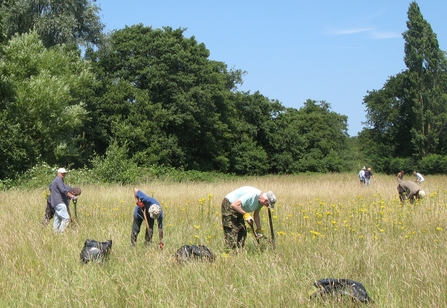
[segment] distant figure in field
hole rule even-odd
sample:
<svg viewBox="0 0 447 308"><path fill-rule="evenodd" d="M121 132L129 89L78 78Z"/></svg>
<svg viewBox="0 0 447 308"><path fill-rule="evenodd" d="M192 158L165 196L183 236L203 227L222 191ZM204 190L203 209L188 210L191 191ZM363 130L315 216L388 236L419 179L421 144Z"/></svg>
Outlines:
<svg viewBox="0 0 447 308"><path fill-rule="evenodd" d="M359 171L358 175L361 187L362 186L366 185L365 184L365 176L366 168L364 165L360 171Z"/></svg>
<svg viewBox="0 0 447 308"><path fill-rule="evenodd" d="M404 172L403 170L401 171L397 174L397 181L399 182L403 180Z"/></svg>
<svg viewBox="0 0 447 308"><path fill-rule="evenodd" d="M415 199L419 199L425 197L425 191L421 190L417 183L416 183L412 181L400 181L400 182L397 188L399 194L399 198L401 202L403 202L407 199L409 199L412 205Z"/></svg>
<svg viewBox="0 0 447 308"><path fill-rule="evenodd" d="M419 173L415 171L414 172L413 174L416 176L416 182L420 184L422 184L424 181L424 177Z"/></svg>
<svg viewBox="0 0 447 308"><path fill-rule="evenodd" d="M372 170L371 168L367 168L367 169L364 174L365 182L366 185L369 186L371 181L371 178L375 179L373 172L372 174Z"/></svg>

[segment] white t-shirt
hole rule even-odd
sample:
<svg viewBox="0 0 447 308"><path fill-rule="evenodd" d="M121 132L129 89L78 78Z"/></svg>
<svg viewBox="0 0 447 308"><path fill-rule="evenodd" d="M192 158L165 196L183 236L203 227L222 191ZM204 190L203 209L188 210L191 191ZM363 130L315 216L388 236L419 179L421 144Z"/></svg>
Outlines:
<svg viewBox="0 0 447 308"><path fill-rule="evenodd" d="M424 181L424 177L419 173L416 173L417 180L415 181L422 183Z"/></svg>

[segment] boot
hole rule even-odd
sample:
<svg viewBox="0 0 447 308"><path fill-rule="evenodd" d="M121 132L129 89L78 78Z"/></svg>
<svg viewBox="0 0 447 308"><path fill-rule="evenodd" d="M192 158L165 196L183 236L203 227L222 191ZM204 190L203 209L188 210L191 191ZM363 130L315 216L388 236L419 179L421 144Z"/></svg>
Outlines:
<svg viewBox="0 0 447 308"><path fill-rule="evenodd" d="M136 245L137 238L137 234L133 233L131 235L131 246L135 247L134 246Z"/></svg>
<svg viewBox="0 0 447 308"><path fill-rule="evenodd" d="M145 237L145 246L148 246L152 241L152 231L150 228L147 232L146 230Z"/></svg>

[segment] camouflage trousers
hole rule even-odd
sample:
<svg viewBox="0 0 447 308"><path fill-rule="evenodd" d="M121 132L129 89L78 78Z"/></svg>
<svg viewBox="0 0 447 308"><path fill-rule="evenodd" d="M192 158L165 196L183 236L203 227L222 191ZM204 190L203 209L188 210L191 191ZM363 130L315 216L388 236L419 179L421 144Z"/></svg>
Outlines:
<svg viewBox="0 0 447 308"><path fill-rule="evenodd" d="M228 199L224 199L221 206L222 214L222 222L225 239L225 243L228 248L233 249L240 248L244 247L245 240L247 236L247 233L244 218L243 220L243 215L239 214L231 209L231 204Z"/></svg>

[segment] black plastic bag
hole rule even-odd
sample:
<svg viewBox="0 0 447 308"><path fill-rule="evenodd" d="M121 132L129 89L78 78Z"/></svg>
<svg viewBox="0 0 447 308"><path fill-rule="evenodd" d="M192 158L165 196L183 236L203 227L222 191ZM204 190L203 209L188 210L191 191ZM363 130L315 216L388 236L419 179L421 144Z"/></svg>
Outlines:
<svg viewBox="0 0 447 308"><path fill-rule="evenodd" d="M80 254L81 261L85 264L91 261L95 261L100 262L106 259L111 251L112 245L112 239L104 242L100 242L95 240L87 239L84 244L84 246Z"/></svg>
<svg viewBox="0 0 447 308"><path fill-rule="evenodd" d="M207 247L203 245L184 245L177 250L174 256L177 261L180 262L184 262L190 260L198 260L203 259L212 262L215 260L215 254Z"/></svg>
<svg viewBox="0 0 447 308"><path fill-rule="evenodd" d="M312 294L311 297L312 298L319 296L324 297L329 295L330 296L338 297L339 296L347 296L353 300L358 302L365 303L373 303L373 300L369 296L364 286L359 282L349 279L344 279L327 278L316 281L314 284L315 287L319 289Z"/></svg>

